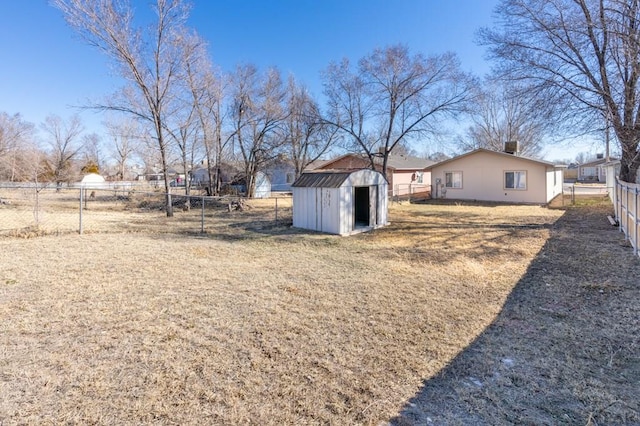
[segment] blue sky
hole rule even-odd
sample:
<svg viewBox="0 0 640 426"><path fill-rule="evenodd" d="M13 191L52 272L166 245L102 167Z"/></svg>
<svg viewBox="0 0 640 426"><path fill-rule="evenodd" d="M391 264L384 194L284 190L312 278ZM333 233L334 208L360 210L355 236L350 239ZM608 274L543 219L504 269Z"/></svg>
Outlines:
<svg viewBox="0 0 640 426"><path fill-rule="evenodd" d="M355 61L377 48L399 43L406 44L412 52L420 52L426 55L451 51L457 53L464 69L480 76L489 71L490 65L483 59L484 50L475 44L475 33L481 26L491 26L493 9L499 0L194 0L189 24L207 41L213 62L227 72L240 63L253 63L262 68L277 66L285 75L291 73L318 97L321 93L319 73L331 62L346 57ZM0 110L11 114L20 112L25 120L38 124L49 114L56 114L65 118L79 111L88 130L101 134L101 115L73 108L105 97L114 92L123 83L111 70L108 58L79 39L65 23L60 12L49 5L47 0L0 0L0 51L3 57L0 63ZM139 13L148 13L148 0L132 0Z"/></svg>

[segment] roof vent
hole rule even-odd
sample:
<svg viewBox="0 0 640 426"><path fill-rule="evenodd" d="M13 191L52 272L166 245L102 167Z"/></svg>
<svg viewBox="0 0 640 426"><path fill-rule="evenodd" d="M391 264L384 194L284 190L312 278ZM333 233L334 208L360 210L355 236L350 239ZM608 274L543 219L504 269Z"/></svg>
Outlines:
<svg viewBox="0 0 640 426"><path fill-rule="evenodd" d="M604 154L600 153L597 153L596 155L596 159L602 159L604 158Z"/></svg>

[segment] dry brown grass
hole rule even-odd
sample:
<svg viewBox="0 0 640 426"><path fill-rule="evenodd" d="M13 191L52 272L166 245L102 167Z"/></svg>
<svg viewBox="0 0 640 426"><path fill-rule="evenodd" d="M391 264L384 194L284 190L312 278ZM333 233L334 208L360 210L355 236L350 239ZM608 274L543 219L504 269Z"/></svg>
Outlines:
<svg viewBox="0 0 640 426"><path fill-rule="evenodd" d="M443 392L451 389L461 406L423 400L431 384L445 379L459 360L477 353L484 373L495 360L476 350L478 343L504 319L504 306L527 281L543 247L553 240L573 240L574 234L556 222L563 212L528 206L401 205L391 209L391 226L366 234L345 238L296 231L270 220L271 204L257 202L250 211L225 213L202 235L185 229L178 218L167 219L156 213L135 213L122 225L124 212L114 212L110 226L79 236L73 234L26 239L0 238L0 319L0 423L9 424L243 424L379 424L395 417L394 423L426 423L429 416L446 424L465 418L449 405L493 424L490 406L464 392L465 380L441 383ZM629 289L623 279L602 281L604 294L616 297ZM613 340L607 361L615 368L627 345ZM628 271L637 271L634 258L621 246L619 263ZM523 315L503 327L536 329ZM600 406L581 400L584 423ZM558 370L567 361L576 366L581 355L557 356ZM574 284L593 295L598 270L593 281L578 281ZM577 395L577 383L554 383ZM556 283L560 276L548 269L544 282ZM528 333L524 342L508 335L524 346L537 336ZM614 234L601 244L618 244ZM504 354L522 362L516 350ZM635 386L621 377L620 386Z"/></svg>
<svg viewBox="0 0 640 426"><path fill-rule="evenodd" d="M577 424L581 425L640 424L640 383L640 289L638 282L640 263L616 228L610 226L606 217L612 210L611 205L600 197L585 201L580 208L570 208L552 227L550 237L508 297L497 318L462 352L434 377L426 379L422 388L407 404L401 414L392 420L393 425L422 424Z"/></svg>

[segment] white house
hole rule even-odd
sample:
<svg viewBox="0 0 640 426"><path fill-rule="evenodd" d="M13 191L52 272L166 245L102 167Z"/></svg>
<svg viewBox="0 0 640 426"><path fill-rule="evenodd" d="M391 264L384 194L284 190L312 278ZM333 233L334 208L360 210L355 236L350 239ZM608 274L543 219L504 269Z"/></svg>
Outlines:
<svg viewBox="0 0 640 426"><path fill-rule="evenodd" d="M602 154L598 154L598 159L582 164L578 165L578 175L577 177L578 181L589 182L606 182L606 170L607 164L611 161L615 161L618 159L612 158L609 160L605 159Z"/></svg>
<svg viewBox="0 0 640 426"><path fill-rule="evenodd" d="M388 209L387 197L388 183L381 173L368 169L352 171L340 170L312 172L303 173L292 185L293 207L293 226L306 229L334 234L345 235L366 231L387 225Z"/></svg>
<svg viewBox="0 0 640 426"><path fill-rule="evenodd" d="M515 203L547 204L554 198L562 193L564 165L555 165L549 162L523 157L509 153L492 151L481 148L438 163L428 168L431 172L432 198L440 198Z"/></svg>

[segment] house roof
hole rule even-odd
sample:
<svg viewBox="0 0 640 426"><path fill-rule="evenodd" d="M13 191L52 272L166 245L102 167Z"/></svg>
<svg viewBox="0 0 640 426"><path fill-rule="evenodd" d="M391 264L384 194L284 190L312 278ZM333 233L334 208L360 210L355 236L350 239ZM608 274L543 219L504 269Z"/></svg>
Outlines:
<svg viewBox="0 0 640 426"><path fill-rule="evenodd" d="M461 158L476 154L481 152L488 153L493 155L502 156L506 158L515 158L534 163L547 166L549 167L566 168L566 165L557 165L551 162L520 156L516 156L512 154L507 153L498 151L494 151L483 148L479 148L474 150L454 157L431 165L426 169L431 169L434 167L443 165Z"/></svg>
<svg viewBox="0 0 640 426"><path fill-rule="evenodd" d="M388 156L387 164L387 168L392 170L403 171L411 171L422 170L429 166L434 164L435 162L427 159L405 155L396 155L392 154ZM368 163L369 159L363 155L352 153L347 153L318 165L314 169L325 168L325 167L331 169L332 164L349 157L353 157L357 159L362 160ZM377 157L373 158L376 165L382 165L382 157Z"/></svg>
<svg viewBox="0 0 640 426"><path fill-rule="evenodd" d="M387 167L397 170L420 170L435 164L434 161L417 157L401 155L389 155ZM380 159L381 164L382 159Z"/></svg>
<svg viewBox="0 0 640 426"><path fill-rule="evenodd" d="M603 165L609 162L617 161L619 159L615 158L612 157L608 160L604 158L598 159L582 164L581 164L577 167L592 167L600 165Z"/></svg>
<svg viewBox="0 0 640 426"><path fill-rule="evenodd" d="M307 165L305 168L305 170L314 170L319 168L330 162L332 160L323 160L317 159L319 160L315 160L308 164Z"/></svg>
<svg viewBox="0 0 640 426"><path fill-rule="evenodd" d="M353 171L337 170L327 170L329 171L313 172L305 172L290 186L295 187L310 187L333 188L339 188L350 175Z"/></svg>

